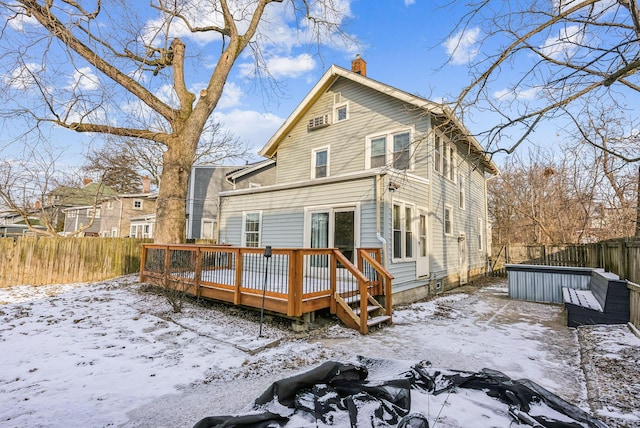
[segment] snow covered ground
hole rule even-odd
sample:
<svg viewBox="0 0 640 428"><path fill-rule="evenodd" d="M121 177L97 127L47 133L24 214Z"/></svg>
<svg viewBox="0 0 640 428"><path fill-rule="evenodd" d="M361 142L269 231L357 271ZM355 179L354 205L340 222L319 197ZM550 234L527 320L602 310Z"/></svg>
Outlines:
<svg viewBox="0 0 640 428"><path fill-rule="evenodd" d="M607 422L611 426L640 426L640 340L625 326L603 326L577 329L567 329L559 306L509 300L504 280L485 287L465 287L432 300L394 310L394 324L363 336L326 317L319 317L313 329L303 334L293 332L285 320L268 317L263 327L263 337L258 338L259 313L212 303L186 304L182 313L172 313L166 300L138 283L135 275L102 282L34 287L22 286L0 289L0 427L119 427L190 427L205 416L234 414L249 410L255 400L272 382L302 372L329 360L353 362L358 355L400 362L430 361L432 366L474 372L486 368L498 370L515 379L527 378Z"/></svg>

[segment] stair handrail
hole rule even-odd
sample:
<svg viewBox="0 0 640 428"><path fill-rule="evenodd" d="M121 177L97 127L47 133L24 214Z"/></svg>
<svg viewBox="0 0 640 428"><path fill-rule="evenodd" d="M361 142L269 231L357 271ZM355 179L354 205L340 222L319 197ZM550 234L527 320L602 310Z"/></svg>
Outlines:
<svg viewBox="0 0 640 428"><path fill-rule="evenodd" d="M333 249L334 256L354 277L358 283L358 291L360 295L360 313L359 318L360 332L363 334L367 334L368 330L368 310L367 312L368 301L367 297L368 291L368 287L371 281L347 258L337 249Z"/></svg>
<svg viewBox="0 0 640 428"><path fill-rule="evenodd" d="M385 298L385 312L387 316L392 316L392 281L394 277L385 267L381 265L379 261L370 255L366 249L358 249L358 255L369 263L378 274L378 277L383 277L384 279L383 287Z"/></svg>

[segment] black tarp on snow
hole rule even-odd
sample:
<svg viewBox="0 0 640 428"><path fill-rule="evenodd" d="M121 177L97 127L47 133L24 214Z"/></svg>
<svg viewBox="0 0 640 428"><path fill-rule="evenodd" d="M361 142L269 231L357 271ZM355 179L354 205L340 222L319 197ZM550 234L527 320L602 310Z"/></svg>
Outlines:
<svg viewBox="0 0 640 428"><path fill-rule="evenodd" d="M430 423L439 427L474 426L528 426L552 428L573 427L606 428L606 425L530 380L513 380L500 372L488 369L476 372L431 369L429 362L418 363L390 379L367 380L370 367L379 367L381 361L361 358L358 363L327 362L310 371L273 383L254 403L253 410L243 415L206 417L197 423L194 428L233 427L335 426L358 427L381 427L392 426L418 428L428 428Z"/></svg>

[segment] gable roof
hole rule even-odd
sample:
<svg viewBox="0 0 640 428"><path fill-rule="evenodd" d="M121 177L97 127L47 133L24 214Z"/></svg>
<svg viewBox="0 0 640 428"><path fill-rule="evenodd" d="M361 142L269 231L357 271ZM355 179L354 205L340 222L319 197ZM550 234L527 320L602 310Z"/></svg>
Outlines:
<svg viewBox="0 0 640 428"><path fill-rule="evenodd" d="M480 157L487 172L498 174L498 169L494 162L486 155L483 148L475 138L470 134L466 128L455 116L447 106L414 95L335 65L332 65L300 103L261 150L259 154L271 159L276 153L279 145L283 139L299 121L302 117L325 92L341 77L366 87L395 98L401 101L427 111L436 116L453 122L458 129L465 135L472 152Z"/></svg>

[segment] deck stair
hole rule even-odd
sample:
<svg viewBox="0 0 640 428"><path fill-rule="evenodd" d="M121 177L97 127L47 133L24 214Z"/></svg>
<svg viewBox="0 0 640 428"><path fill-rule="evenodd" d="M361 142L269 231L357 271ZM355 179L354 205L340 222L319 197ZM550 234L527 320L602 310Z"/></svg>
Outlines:
<svg viewBox="0 0 640 428"><path fill-rule="evenodd" d="M336 308L336 315L349 327L359 330L364 334L368 333L369 329L375 326L391 322L392 317L386 314L386 310L371 294L367 293L365 302L362 302L361 294L350 294L342 297L339 292L335 294ZM364 319L360 315L366 312Z"/></svg>

